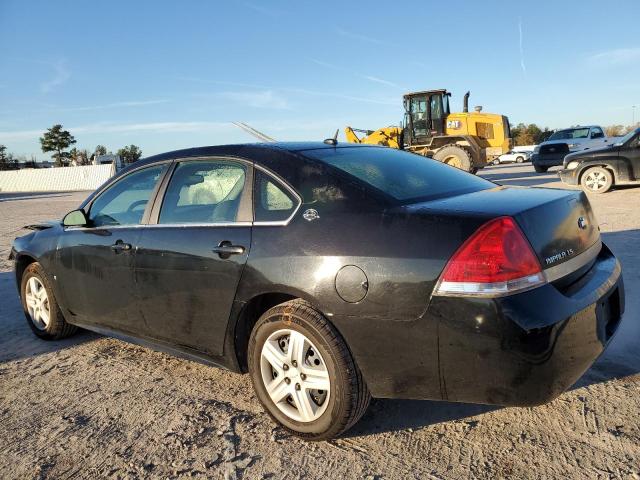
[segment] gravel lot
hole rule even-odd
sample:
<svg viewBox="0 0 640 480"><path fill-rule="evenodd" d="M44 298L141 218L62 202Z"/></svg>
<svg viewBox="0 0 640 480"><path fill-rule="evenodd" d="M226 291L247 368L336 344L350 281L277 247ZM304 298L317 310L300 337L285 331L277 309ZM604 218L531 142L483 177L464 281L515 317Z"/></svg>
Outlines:
<svg viewBox="0 0 640 480"><path fill-rule="evenodd" d="M248 376L243 376L183 360L87 332L61 342L43 342L32 335L21 312L8 256L11 241L26 223L60 217L79 203L87 193L58 193L33 196L0 194L0 324L4 333L0 339L0 477L5 478L275 478L433 478L640 478L640 318L640 188L619 190L591 198L604 238L623 264L627 296L627 309L621 330L608 351L574 388L548 405L532 408L506 408L424 401L375 400L361 422L344 437L336 441L310 444L288 436L270 421L253 394ZM561 187L554 172L537 176L531 166L500 166L486 168L481 175L504 184Z"/></svg>

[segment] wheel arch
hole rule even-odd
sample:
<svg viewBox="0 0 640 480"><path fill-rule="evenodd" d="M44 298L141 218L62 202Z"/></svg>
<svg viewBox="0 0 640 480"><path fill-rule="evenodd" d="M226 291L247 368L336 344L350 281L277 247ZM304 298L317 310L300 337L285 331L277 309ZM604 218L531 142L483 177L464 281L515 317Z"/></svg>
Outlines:
<svg viewBox="0 0 640 480"><path fill-rule="evenodd" d="M577 180L579 186L582 180L583 175L591 168L595 167L599 167L603 168L607 170L611 173L612 177L612 185L615 185L617 183L618 177L617 169L614 168L609 164L605 162L592 162L594 163L582 164L578 173Z"/></svg>
<svg viewBox="0 0 640 480"><path fill-rule="evenodd" d="M247 359L247 352L249 340L253 327L262 314L274 306L279 305L288 301L299 299L307 301L317 310L322 313L313 300L302 292L288 291L279 291L275 291L263 292L255 295L245 302L243 304L233 323L233 327L230 332L232 338L233 356L237 364L238 370L242 373L248 372Z"/></svg>
<svg viewBox="0 0 640 480"><path fill-rule="evenodd" d="M29 253L17 253L15 261L15 276L17 288L20 293L22 277L26 269L30 264L38 262L38 259L33 255Z"/></svg>

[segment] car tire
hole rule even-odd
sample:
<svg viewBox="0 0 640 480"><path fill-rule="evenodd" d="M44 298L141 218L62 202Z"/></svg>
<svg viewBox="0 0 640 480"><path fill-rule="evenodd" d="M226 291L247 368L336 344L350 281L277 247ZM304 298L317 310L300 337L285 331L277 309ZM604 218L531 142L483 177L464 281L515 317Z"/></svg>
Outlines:
<svg viewBox="0 0 640 480"><path fill-rule="evenodd" d="M37 261L28 265L24 271L21 280L21 288L20 293L22 305L27 322L35 334L42 339L51 340L58 340L69 336L77 332L77 327L66 322L58 304L49 279L42 266Z"/></svg>
<svg viewBox="0 0 640 480"><path fill-rule="evenodd" d="M369 404L370 394L365 382L345 342L333 325L307 302L300 300L294 300L273 307L263 314L253 328L248 345L248 366L254 389L261 403L270 416L292 434L314 441L330 439L339 435L355 424L365 412ZM320 390L312 386L323 386Z"/></svg>
<svg viewBox="0 0 640 480"><path fill-rule="evenodd" d="M473 166L473 160L470 152L461 146L455 145L447 145L436 152L433 157L436 160L440 161L449 165L471 173Z"/></svg>
<svg viewBox="0 0 640 480"><path fill-rule="evenodd" d="M520 156L519 155L516 159L516 163L522 163L524 162L524 158Z"/></svg>
<svg viewBox="0 0 640 480"><path fill-rule="evenodd" d="M536 173L546 173L549 167L545 167L537 165L534 164L534 169Z"/></svg>
<svg viewBox="0 0 640 480"><path fill-rule="evenodd" d="M613 185L613 177L610 171L603 167L591 167L583 172L580 178L580 183L585 190L591 193L602 194L610 190Z"/></svg>
<svg viewBox="0 0 640 480"><path fill-rule="evenodd" d="M500 164L500 160L498 159L494 159L496 160L493 160L492 164L494 165L498 165Z"/></svg>

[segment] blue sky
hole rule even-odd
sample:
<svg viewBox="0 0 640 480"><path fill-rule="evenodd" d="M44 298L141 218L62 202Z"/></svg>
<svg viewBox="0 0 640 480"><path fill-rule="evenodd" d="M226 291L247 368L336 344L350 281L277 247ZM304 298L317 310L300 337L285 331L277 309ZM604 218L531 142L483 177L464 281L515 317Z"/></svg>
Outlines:
<svg viewBox="0 0 640 480"><path fill-rule="evenodd" d="M371 129L398 123L402 117L401 95L410 90L445 88L453 92L452 106L459 111L464 91L471 90L471 105L483 105L485 111L507 114L511 123L534 122L554 129L574 124L631 124L633 105L637 105L635 119L640 120L640 1L620 1L454 2L406 1L402 2L218 1L113 1L108 2L0 0L0 142L15 154L48 158L40 152L38 137L54 123L61 123L77 137L77 147L91 149L102 143L112 150L133 143L141 147L145 155L192 146L251 141L255 140L229 122L241 120L280 140L324 139L346 125Z"/></svg>

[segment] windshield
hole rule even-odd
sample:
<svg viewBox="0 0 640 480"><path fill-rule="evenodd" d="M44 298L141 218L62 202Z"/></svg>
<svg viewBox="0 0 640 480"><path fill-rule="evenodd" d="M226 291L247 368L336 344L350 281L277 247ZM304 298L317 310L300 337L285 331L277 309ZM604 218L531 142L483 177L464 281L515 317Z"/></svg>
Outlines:
<svg viewBox="0 0 640 480"><path fill-rule="evenodd" d="M550 136L548 140L574 139L588 138L590 129L588 128L578 128L562 130L556 132Z"/></svg>
<svg viewBox="0 0 640 480"><path fill-rule="evenodd" d="M636 129L629 132L624 136L619 139L615 144L617 146L623 145L625 143L629 140L635 135L639 133L640 133L640 129Z"/></svg>
<svg viewBox="0 0 640 480"><path fill-rule="evenodd" d="M374 147L345 147L334 149L323 149L304 151L305 155L322 161L352 176L402 203L408 203L483 190L495 187L491 182L423 156L390 148Z"/></svg>

